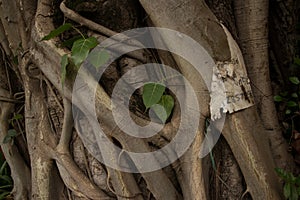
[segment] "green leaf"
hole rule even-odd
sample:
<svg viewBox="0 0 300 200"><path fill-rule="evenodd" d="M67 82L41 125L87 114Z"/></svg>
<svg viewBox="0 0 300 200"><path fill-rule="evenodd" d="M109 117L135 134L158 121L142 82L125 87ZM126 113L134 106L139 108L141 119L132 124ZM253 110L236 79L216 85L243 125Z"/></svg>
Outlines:
<svg viewBox="0 0 300 200"><path fill-rule="evenodd" d="M287 103L287 107L295 107L299 105L294 101L288 101Z"/></svg>
<svg viewBox="0 0 300 200"><path fill-rule="evenodd" d="M151 106L151 108L159 119L164 123L166 122L164 121L166 121L168 117L165 109L162 105L159 104L155 104Z"/></svg>
<svg viewBox="0 0 300 200"><path fill-rule="evenodd" d="M288 108L285 112L286 116L287 115L291 114L291 110L289 109Z"/></svg>
<svg viewBox="0 0 300 200"><path fill-rule="evenodd" d="M279 95L275 95L277 96L273 96L275 97L273 98L275 102L282 102L283 100L283 98Z"/></svg>
<svg viewBox="0 0 300 200"><path fill-rule="evenodd" d="M291 187L290 183L286 183L284 186L283 191L284 189L284 194L285 198L288 198L286 199L290 198L291 194Z"/></svg>
<svg viewBox="0 0 300 200"><path fill-rule="evenodd" d="M0 200L4 200L6 196L7 196L11 193L9 192L4 192L0 194Z"/></svg>
<svg viewBox="0 0 300 200"><path fill-rule="evenodd" d="M294 59L294 63L299 66L300 66L300 58L299 57L295 57Z"/></svg>
<svg viewBox="0 0 300 200"><path fill-rule="evenodd" d="M146 108L147 109L151 107L153 105L159 102L165 90L165 86L161 84L157 83L148 83L144 85L143 89L143 93L142 98L143 96L143 102Z"/></svg>
<svg viewBox="0 0 300 200"><path fill-rule="evenodd" d="M16 120L23 119L23 115L19 114L15 114L17 115L14 115L13 120Z"/></svg>
<svg viewBox="0 0 300 200"><path fill-rule="evenodd" d="M13 185L11 185L7 184L7 185L0 186L0 190L4 191L4 189L9 189L13 187Z"/></svg>
<svg viewBox="0 0 300 200"><path fill-rule="evenodd" d="M295 182L296 185L300 186L300 176L297 176Z"/></svg>
<svg viewBox="0 0 300 200"><path fill-rule="evenodd" d="M292 93L291 97L292 96L294 98L298 98L298 94L296 93Z"/></svg>
<svg viewBox="0 0 300 200"><path fill-rule="evenodd" d="M90 53L88 57L89 62L96 68L97 68L97 69L103 65L109 60L110 56L110 55L106 50L102 49L102 50L98 51L100 50L95 50Z"/></svg>
<svg viewBox="0 0 300 200"><path fill-rule="evenodd" d="M74 63L77 67L81 65L81 64L87 57L90 50L91 49L97 46L98 42L96 38L92 37L88 38L86 38L80 39L74 42L74 43L71 50L72 51L72 55L71 57Z"/></svg>
<svg viewBox="0 0 300 200"><path fill-rule="evenodd" d="M275 168L275 170L279 177L280 176L283 180L284 178L284 181L289 181L288 178L289 177L287 172L284 170L280 168Z"/></svg>
<svg viewBox="0 0 300 200"><path fill-rule="evenodd" d="M10 176L6 175L0 175L0 180L2 180L6 182L7 183L12 184L12 180Z"/></svg>
<svg viewBox="0 0 300 200"><path fill-rule="evenodd" d="M298 196L299 198L298 193L296 186L295 185L291 185L291 192L290 199L293 200L298 200Z"/></svg>
<svg viewBox="0 0 300 200"><path fill-rule="evenodd" d="M288 173L290 174L290 182L293 184L297 183L296 182L296 178L292 173Z"/></svg>
<svg viewBox="0 0 300 200"><path fill-rule="evenodd" d="M3 141L4 145L5 143L9 143L11 140L13 138L17 136L17 133L15 129L12 129L8 130L8 132L6 136L4 137Z"/></svg>
<svg viewBox="0 0 300 200"><path fill-rule="evenodd" d="M82 36L81 35L77 35L69 39L62 42L61 47L65 47L72 48L72 46L74 43L76 41L82 38Z"/></svg>
<svg viewBox="0 0 300 200"><path fill-rule="evenodd" d="M17 114L13 116L14 117L10 119L10 123L14 126L14 121L18 120L23 119L23 116L21 114Z"/></svg>
<svg viewBox="0 0 300 200"><path fill-rule="evenodd" d="M297 188L298 196L300 196L300 187Z"/></svg>
<svg viewBox="0 0 300 200"><path fill-rule="evenodd" d="M62 87L64 87L65 80L67 71L68 59L68 55L66 54L64 54L61 59L61 79Z"/></svg>
<svg viewBox="0 0 300 200"><path fill-rule="evenodd" d="M289 79L293 84L298 85L300 82L298 78L299 77L289 77Z"/></svg>
<svg viewBox="0 0 300 200"><path fill-rule="evenodd" d="M171 113L174 106L174 100L172 96L168 95L163 95L158 103L151 106L155 113L160 119L164 124L169 117Z"/></svg>
<svg viewBox="0 0 300 200"><path fill-rule="evenodd" d="M42 38L42 40L49 40L68 30L71 28L72 28L72 24L68 23L64 24L60 26L56 29L50 32L49 34Z"/></svg>
<svg viewBox="0 0 300 200"><path fill-rule="evenodd" d="M5 160L0 169L0 175L3 175L4 173L5 168L7 165L7 161Z"/></svg>

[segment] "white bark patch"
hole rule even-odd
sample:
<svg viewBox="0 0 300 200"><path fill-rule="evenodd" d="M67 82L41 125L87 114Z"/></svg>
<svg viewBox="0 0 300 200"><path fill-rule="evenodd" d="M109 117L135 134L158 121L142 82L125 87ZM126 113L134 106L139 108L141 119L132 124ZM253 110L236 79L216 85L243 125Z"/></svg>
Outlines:
<svg viewBox="0 0 300 200"><path fill-rule="evenodd" d="M251 90L250 81L248 77L242 54L237 44L226 27L222 25L227 37L228 42L231 53L231 62L217 62L213 69L213 74L212 78L211 91L210 95L211 97L210 107L211 117L214 120L221 118L221 114L226 112L232 113L249 107L254 105L254 101L253 94Z"/></svg>

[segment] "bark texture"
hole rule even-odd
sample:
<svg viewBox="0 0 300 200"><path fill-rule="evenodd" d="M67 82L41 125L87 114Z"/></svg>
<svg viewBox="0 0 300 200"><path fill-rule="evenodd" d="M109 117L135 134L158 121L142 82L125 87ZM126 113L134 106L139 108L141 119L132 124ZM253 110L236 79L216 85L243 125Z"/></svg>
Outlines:
<svg viewBox="0 0 300 200"><path fill-rule="evenodd" d="M161 200L171 199L215 199L211 192L217 192L209 186L211 173L223 184L220 195L224 199L250 198L259 200L270 199L282 199L281 186L274 172L274 157L278 166L286 166L289 160L277 123L275 113L270 85L268 66L268 45L267 19L268 1L262 1L222 1L224 6L218 7L215 1L210 1L211 10L203 0L151 1L146 0L114 1L62 1L56 0L18 1L0 0L0 43L1 47L0 66L0 142L6 136L10 128L9 121L15 113L20 113L25 117L19 122L25 124L25 130L19 129L24 135L15 137L13 143L0 145L11 168L14 185L13 195L15 199L153 199ZM101 148L95 145L95 137L87 138L92 144L88 146L81 138L82 134L79 129L74 129L72 110L72 90L76 69L68 65L68 75L62 88L61 56L70 53L70 49L57 45L74 33L70 31L49 41L40 41L44 36L64 22L71 22L76 29L101 41L117 33L128 29L146 25L168 28L188 35L204 47L217 64L232 61L232 54L226 33L218 19L225 12L228 18L225 22L234 38L239 38L257 102L256 106L228 115L222 133L228 145L226 151L229 159L221 161L216 155L217 166L227 170L212 169L212 159L208 157L201 160L198 155L205 131L205 119L210 118L209 103L209 90L206 86L205 81L196 71L191 64L179 56L162 51L142 50L128 53L112 64L99 84L90 73L82 73L86 77L85 84L90 88L97 84L95 97L97 117L109 139L126 150L134 152L149 152L162 147L171 141L175 135L180 121L180 108L176 102L172 117L156 136L145 139L130 137L117 127L112 114L110 95L117 80L129 70L142 63L159 61L176 69L188 79L196 92L201 113L197 134L191 146L179 160L164 168L153 172L136 174L121 172L103 165L94 156ZM148 125L147 117L139 109L140 90L132 97L136 104L131 111L131 116L138 125ZM163 36L162 41L168 48L183 48L174 40ZM73 102L80 108L82 101L90 101L89 97L81 96ZM83 119L82 123L85 130L91 130L90 122ZM127 48L142 45L135 40ZM81 112L89 115L88 109L82 107ZM121 41L129 40L124 36ZM22 98L17 98L20 91ZM234 12L235 20L231 17ZM234 191L229 188L234 186Z"/></svg>

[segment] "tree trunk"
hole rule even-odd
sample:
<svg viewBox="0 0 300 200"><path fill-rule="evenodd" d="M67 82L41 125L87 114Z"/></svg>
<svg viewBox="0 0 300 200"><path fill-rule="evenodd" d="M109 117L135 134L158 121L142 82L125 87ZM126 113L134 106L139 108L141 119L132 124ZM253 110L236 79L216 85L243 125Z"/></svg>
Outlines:
<svg viewBox="0 0 300 200"><path fill-rule="evenodd" d="M1 0L0 5L0 78L0 140L3 141L9 130L13 128L20 134L13 138L13 142L0 145L10 166L14 183L12 195L15 199L206 199L235 199L239 198L256 199L282 199L282 189L274 170L275 166L285 168L293 163L287 152L286 144L282 138L272 98L268 59L268 1L220 1L207 1L210 7L202 0L152 1L142 0L116 1L53 1L49 0L31 1L15 1ZM148 63L160 62L177 70L187 79L194 91L196 99L192 109L201 108L192 116L186 116L189 123L197 125L193 141L182 155L175 155L179 144L174 145L172 151L165 152L164 159L168 161L172 160L169 165L161 166L160 160L155 156L140 163L129 156L128 152L152 152L164 147L174 139L183 119L183 107L178 96L171 116L157 135L147 138L130 137L116 122L113 113L112 94L118 80L136 67ZM117 49L121 52L131 49L136 51L128 52L117 59L107 68L99 82L94 79L94 74L78 69L72 64L67 65L65 78L61 66L61 59L64 54L70 54L71 48L59 45L75 35L94 36L101 42L119 32L143 26L152 26L166 28L180 33L172 37L162 34L160 40L156 39L155 31L151 43L158 49L163 46L171 52L145 49L146 43L119 34L121 42L126 45L124 49ZM244 67L244 59L252 86L256 105L228 114L222 132L223 137L209 157L200 158L199 155L207 130L206 124L208 119L214 120L210 109L211 95L211 79L215 65L226 66L236 60L238 69ZM207 53L207 61L213 64L208 68L209 72L202 77L190 61L175 53L179 49L185 49L187 55L195 53L193 48L186 48L181 42L186 35L203 47L202 51ZM149 118L142 104L142 91L138 88L130 98L130 118L136 123L142 126L149 125ZM95 89L95 102L91 96L74 96L74 83L77 72L86 78L84 83L86 88L81 93ZM127 156L125 164L136 167L136 172L117 169L103 163L106 153L118 163ZM99 123L109 141L122 149L118 151L111 150L104 152L102 137L95 133L92 126ZM74 28L50 40L41 39L64 22L71 23ZM85 102L94 102L97 122L81 117L91 115L92 106ZM138 165L148 163L159 168L145 172ZM185 94L184 99L186 103L191 97L185 88L179 87L178 93ZM23 118L17 120L18 126L9 123L15 114L22 114ZM160 127L159 123L151 122L154 128ZM186 139L194 134L186 131ZM147 76L152 76L146 66ZM121 106L117 112L124 114ZM170 95L175 95L170 86ZM240 46L243 54L239 50L237 42ZM174 155L179 158L172 161ZM132 77L139 76L136 72Z"/></svg>

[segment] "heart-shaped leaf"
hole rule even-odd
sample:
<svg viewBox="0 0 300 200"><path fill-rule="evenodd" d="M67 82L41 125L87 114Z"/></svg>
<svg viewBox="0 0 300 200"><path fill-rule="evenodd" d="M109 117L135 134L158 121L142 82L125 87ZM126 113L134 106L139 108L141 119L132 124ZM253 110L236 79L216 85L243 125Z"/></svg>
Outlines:
<svg viewBox="0 0 300 200"><path fill-rule="evenodd" d="M151 106L151 108L154 112L157 117L164 123L165 123L165 122L168 118L165 108L163 106L159 104L155 104Z"/></svg>
<svg viewBox="0 0 300 200"><path fill-rule="evenodd" d="M146 108L147 109L151 107L153 105L159 102L165 90L165 86L161 84L157 83L148 83L143 86L143 93L142 98L143 96L143 102Z"/></svg>
<svg viewBox="0 0 300 200"><path fill-rule="evenodd" d="M151 106L155 113L160 119L164 124L168 118L171 114L172 110L174 106L174 100L172 96L168 95L163 95L158 103Z"/></svg>
<svg viewBox="0 0 300 200"><path fill-rule="evenodd" d="M89 54L88 59L91 64L96 68L97 68L97 69L103 65L109 60L110 56L110 55L106 50L102 49L103 50L94 50Z"/></svg>
<svg viewBox="0 0 300 200"><path fill-rule="evenodd" d="M74 43L71 50L72 52L72 53L71 57L74 63L78 68L81 64L87 57L90 50L91 49L97 46L98 42L96 38L92 37L88 38L86 38L80 39L74 42Z"/></svg>

